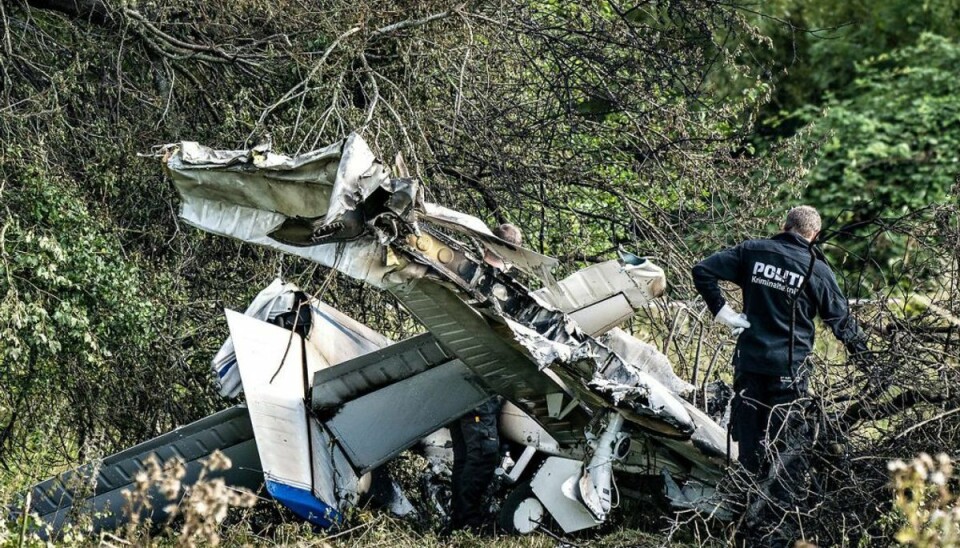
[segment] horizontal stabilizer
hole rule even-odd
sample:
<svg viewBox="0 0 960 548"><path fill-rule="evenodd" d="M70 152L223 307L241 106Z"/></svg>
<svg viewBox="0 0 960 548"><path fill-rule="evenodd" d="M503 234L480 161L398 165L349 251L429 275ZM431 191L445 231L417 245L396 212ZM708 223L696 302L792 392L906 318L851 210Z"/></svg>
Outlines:
<svg viewBox="0 0 960 548"><path fill-rule="evenodd" d="M73 515L91 515L94 531L113 529L126 522L124 515L125 500L122 493L133 488L135 475L144 470L144 462L154 454L162 463L176 457L186 464L187 473L182 482L187 487L196 481L204 460L218 449L232 461L232 467L225 471L208 473L207 479L222 477L228 485L259 491L264 480L248 413L246 407L238 406L217 413L106 458L98 465L88 464L38 484L32 488L30 512L38 514L42 520L50 525L54 538ZM149 519L156 523L163 523L168 516L163 510L166 504L156 502L152 508L141 511L141 520ZM151 492L153 501L162 501L163 497L157 492ZM12 517L16 518L20 511L15 511Z"/></svg>
<svg viewBox="0 0 960 548"><path fill-rule="evenodd" d="M480 387L472 372L460 360L453 360L345 403L324 425L331 433L359 473L364 473L392 458L430 433L468 412L491 396Z"/></svg>
<svg viewBox="0 0 960 548"><path fill-rule="evenodd" d="M405 340L382 349L368 353L333 367L319 370L315 373L311 398L313 410L317 412L327 410L391 384L411 377L453 359L436 341L428 332Z"/></svg>

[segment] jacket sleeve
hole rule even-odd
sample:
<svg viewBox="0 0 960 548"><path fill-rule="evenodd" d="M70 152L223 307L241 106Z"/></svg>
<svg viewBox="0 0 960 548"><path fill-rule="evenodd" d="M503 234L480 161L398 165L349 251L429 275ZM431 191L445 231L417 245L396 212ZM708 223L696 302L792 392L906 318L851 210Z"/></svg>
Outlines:
<svg viewBox="0 0 960 548"><path fill-rule="evenodd" d="M741 260L741 246L736 246L713 254L693 267L692 272L695 287L706 303L714 317L726 303L718 283L721 280L739 282L738 276Z"/></svg>
<svg viewBox="0 0 960 548"><path fill-rule="evenodd" d="M814 288L818 302L818 310L822 319L832 330L836 338L842 342L851 356L868 351L866 344L866 337L849 311L847 300L840 288L832 271L821 262L817 278L817 284Z"/></svg>

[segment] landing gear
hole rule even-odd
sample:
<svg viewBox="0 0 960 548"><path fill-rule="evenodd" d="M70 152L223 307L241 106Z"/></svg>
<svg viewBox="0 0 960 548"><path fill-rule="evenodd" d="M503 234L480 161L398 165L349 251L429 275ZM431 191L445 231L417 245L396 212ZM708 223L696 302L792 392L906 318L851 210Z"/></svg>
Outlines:
<svg viewBox="0 0 960 548"><path fill-rule="evenodd" d="M610 411L608 415L607 425L594 445L594 453L578 481L576 495L599 522L603 522L612 508L612 493L613 471L612 464L614 460L624 458L629 451L629 438L620 436L624 421L623 416L616 411Z"/></svg>
<svg viewBox="0 0 960 548"><path fill-rule="evenodd" d="M528 534L536 531L547 517L547 513L544 507L534 494L529 482L524 482L516 487L505 499L500 511L498 519L500 528L509 534Z"/></svg>

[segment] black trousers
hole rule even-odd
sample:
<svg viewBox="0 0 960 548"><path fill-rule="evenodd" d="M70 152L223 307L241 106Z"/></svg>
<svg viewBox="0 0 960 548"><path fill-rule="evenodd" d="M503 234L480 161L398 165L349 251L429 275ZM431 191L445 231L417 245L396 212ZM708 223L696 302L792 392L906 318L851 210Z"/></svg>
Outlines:
<svg viewBox="0 0 960 548"><path fill-rule="evenodd" d="M765 375L737 370L734 379L735 393L731 418L731 435L739 445L739 461L745 469L753 473L763 494L753 499L746 509L744 529L737 531L736 546L761 546L775 548L791 546L801 532L791 517L795 508L808 506L807 472L809 448L811 437L806 418L806 404L807 380L805 374L796 378Z"/></svg>
<svg viewBox="0 0 960 548"><path fill-rule="evenodd" d="M456 529L468 528L475 531L479 530L485 521L486 515L483 505L487 489L493 479L499 456L498 417L500 410L500 401L496 398L492 398L451 425L450 430L453 443L454 459L452 474L452 511L451 528Z"/></svg>
<svg viewBox="0 0 960 548"><path fill-rule="evenodd" d="M804 398L807 391L806 375L796 377L767 375L737 370L734 380L735 393L731 418L731 432L733 439L739 443L739 461L744 468L760 478L770 477L776 479L783 489L790 489L798 483L805 472L807 435Z"/></svg>

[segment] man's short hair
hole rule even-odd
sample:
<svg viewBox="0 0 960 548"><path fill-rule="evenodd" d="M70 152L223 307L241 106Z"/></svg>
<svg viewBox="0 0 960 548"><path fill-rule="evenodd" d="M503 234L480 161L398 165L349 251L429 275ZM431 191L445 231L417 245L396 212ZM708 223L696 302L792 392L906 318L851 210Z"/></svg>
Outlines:
<svg viewBox="0 0 960 548"><path fill-rule="evenodd" d="M493 230L494 235L501 239L517 246L520 246L522 242L522 232L518 227L510 223L503 223Z"/></svg>
<svg viewBox="0 0 960 548"><path fill-rule="evenodd" d="M815 234L821 230L821 219L819 214L815 208L807 205L802 205L790 209L786 216L783 227L784 232L793 232L803 236L810 236Z"/></svg>

